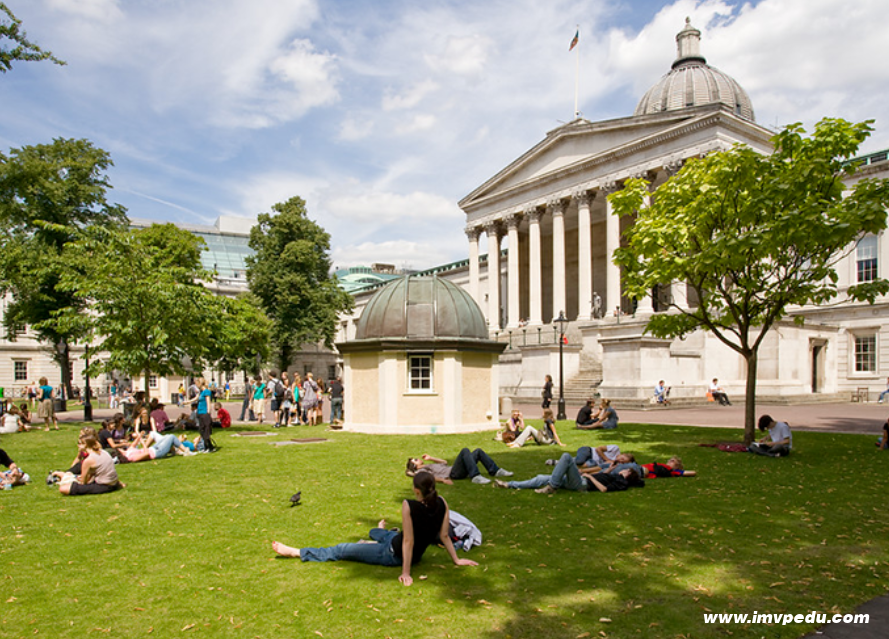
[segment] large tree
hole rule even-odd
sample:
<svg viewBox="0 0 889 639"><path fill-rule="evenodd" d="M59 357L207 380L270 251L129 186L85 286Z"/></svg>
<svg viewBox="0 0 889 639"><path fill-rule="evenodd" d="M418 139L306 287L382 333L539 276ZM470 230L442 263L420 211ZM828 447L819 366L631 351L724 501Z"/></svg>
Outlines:
<svg viewBox="0 0 889 639"><path fill-rule="evenodd" d="M252 228L249 243L255 254L247 258L248 266L247 275L251 291L260 299L263 308L273 323L273 341L279 365L284 369L290 363L292 354L304 344L321 341L330 346L334 337L338 313L352 309L352 298L339 287L331 271L329 234L308 217L305 202L299 196L273 206L271 214L259 214L257 225Z"/></svg>
<svg viewBox="0 0 889 639"><path fill-rule="evenodd" d="M67 267L62 257L63 250L83 229L93 226L114 227L126 221L125 208L107 202L106 193L110 186L106 173L112 165L110 156L87 140L57 139L50 143L14 149L7 155L0 153L0 294L12 294L3 319L9 339L14 339L21 328L30 324L39 339L50 346L50 351L61 367L63 380L70 391L70 381L63 372L69 370L69 345L83 337L74 326L62 327L55 322L55 316L65 308L77 313L85 307L86 299L73 290L64 290L57 285Z"/></svg>
<svg viewBox="0 0 889 639"><path fill-rule="evenodd" d="M696 305L671 304L671 312L654 314L646 331L660 337L678 337L704 328L743 357L747 365L745 439L748 443L755 437L755 398L758 351L770 329L794 308L810 304L829 304L838 294L836 266L865 234L876 234L886 228L889 187L887 180L862 179L849 189L844 180L856 171L849 161L872 130L869 122L854 124L838 119L823 119L809 138L800 124L790 125L773 138L774 154L765 155L743 146L689 161L678 174L659 187L649 199L648 183L635 178L609 198L619 216L637 216L626 235L626 246L616 251L616 263L622 267L625 291L632 296L646 296L655 286L679 282L688 286ZM851 286L843 292L853 300L873 302L877 295L889 292L889 284L883 279Z"/></svg>
<svg viewBox="0 0 889 639"><path fill-rule="evenodd" d="M11 69L13 61L36 61L49 60L58 65L65 65L65 62L57 58L50 52L29 41L25 32L21 27L21 22L4 3L0 2L0 72L4 73Z"/></svg>
<svg viewBox="0 0 889 639"><path fill-rule="evenodd" d="M78 240L67 245L64 257L69 267L60 282L60 288L90 300L87 314L68 309L56 315L58 325L86 334L97 343L97 350L107 354L97 366L104 372L120 371L132 376L143 375L144 390L148 393L150 375L184 374L192 366L199 368L211 363L217 319L224 313L222 301L199 282L211 278L200 266L201 238L170 223L137 230L95 228L87 229Z"/></svg>
<svg viewBox="0 0 889 639"><path fill-rule="evenodd" d="M272 324L262 310L258 298L248 293L234 298L221 298L222 313L216 318L216 328L213 332L210 359L215 362L216 367L226 372L241 370L247 375L258 375L261 363L269 360Z"/></svg>

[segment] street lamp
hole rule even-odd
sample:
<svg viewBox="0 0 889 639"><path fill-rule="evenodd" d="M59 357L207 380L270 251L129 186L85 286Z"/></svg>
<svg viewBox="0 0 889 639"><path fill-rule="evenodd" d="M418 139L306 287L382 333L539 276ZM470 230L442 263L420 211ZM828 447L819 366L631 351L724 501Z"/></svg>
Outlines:
<svg viewBox="0 0 889 639"><path fill-rule="evenodd" d="M89 369L89 344L85 344L85 360L86 368L84 369L85 383L85 396L83 405L84 417L84 421L92 421L93 417L93 413L91 401L91 393Z"/></svg>
<svg viewBox="0 0 889 639"><path fill-rule="evenodd" d="M559 317L554 319L553 322L559 324L559 395L557 420L564 420L568 418L565 411L564 386L563 346L564 343L565 325L570 321L564 316L564 311L560 311Z"/></svg>
<svg viewBox="0 0 889 639"><path fill-rule="evenodd" d="M63 355L67 352L68 346L63 336L55 346L56 350L60 356L59 358L61 378L61 395L59 399L59 412L65 412L67 409L66 401L67 375L67 363Z"/></svg>

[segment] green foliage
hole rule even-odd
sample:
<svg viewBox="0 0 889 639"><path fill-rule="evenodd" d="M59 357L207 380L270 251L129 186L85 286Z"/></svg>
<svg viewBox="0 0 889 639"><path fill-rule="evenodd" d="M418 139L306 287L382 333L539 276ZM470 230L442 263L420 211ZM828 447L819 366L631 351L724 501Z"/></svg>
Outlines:
<svg viewBox="0 0 889 639"><path fill-rule="evenodd" d="M88 314L67 309L55 316L58 323L98 338L97 350L107 352L107 357L95 366L105 371L122 371L131 375L144 374L147 391L149 372L163 376L184 371L183 357L187 356L197 366L207 362L212 350L212 337L216 319L223 313L223 302L197 281L211 277L199 268L199 259L184 260L183 256L199 256L202 239L169 223L142 230L109 229L98 227L87 228L79 240L68 245L65 252L68 268L61 280L60 287L90 301Z"/></svg>
<svg viewBox="0 0 889 639"><path fill-rule="evenodd" d="M352 309L352 297L340 289L331 271L329 234L308 217L305 202L298 196L286 202L275 204L271 214L259 214L257 225L252 228L249 243L256 253L248 259L248 279L251 291L261 302L263 308L273 323L273 339L282 368L289 363L291 352L305 343L322 341L330 346L335 332L338 313Z"/></svg>
<svg viewBox="0 0 889 639"><path fill-rule="evenodd" d="M220 298L222 312L215 319L216 328L213 333L211 343L213 344L210 359L216 362L216 367L226 371L244 370L252 374L258 374L257 364L269 360L272 323L259 306L259 302L253 294L248 293L234 298Z"/></svg>
<svg viewBox="0 0 889 639"><path fill-rule="evenodd" d="M397 582L398 569L344 562L317 564L274 558L272 540L302 546L362 540L381 517L400 527L400 502L412 495L404 459L426 452L452 461L461 447L482 447L520 480L553 470L542 461L563 451L554 446L508 449L485 433L419 437L327 432L321 427L286 429L270 437L234 438L229 431L213 434L223 448L218 454L121 465L117 470L128 488L110 495L65 498L41 482L46 470L66 468L75 454L76 424L58 433L33 432L4 438L4 446L35 482L0 494L0 552L4 589L0 625L4 637L270 637L395 637L402 639L454 637L552 639L595 637L793 639L813 630L812 624L703 624L704 612L848 612L889 589L889 513L882 502L889 487L885 452L874 449L871 436L794 432L794 454L779 460L698 447L697 442L730 439L731 430L626 424L609 433L579 432L558 424L568 447L614 443L644 462L677 454L700 475L693 479L654 479L644 488L613 494L559 492L549 496L460 482L438 488L451 507L473 520L484 534L483 544L464 555L481 563L477 568L454 567L443 550L431 548L412 572L415 584L407 589ZM855 458L857 469L837 482L836 459ZM294 437L324 437L326 442L308 445L272 446ZM304 504L292 509L287 498L301 488Z"/></svg>
<svg viewBox="0 0 889 639"><path fill-rule="evenodd" d="M55 322L55 317L64 310L76 314L85 309L85 299L72 290L64 290L58 283L68 267L62 255L64 247L84 229L93 226L111 227L120 225L126 220L124 208L107 202L106 193L110 186L105 172L113 165L110 156L87 140L57 139L51 143L12 149L8 155L0 154L0 294L12 294L4 315L4 324L9 339L15 339L15 330L29 324L41 340L53 346L64 339L68 344L83 337L74 326L62 327ZM60 355L54 353L63 370L67 370L67 350Z"/></svg>
<svg viewBox="0 0 889 639"><path fill-rule="evenodd" d="M775 153L767 156L742 146L689 161L678 174L657 189L647 206L647 183L634 178L609 198L619 216L638 216L626 236L626 246L616 251L615 261L622 267L625 289L629 295L643 296L658 284L685 282L701 303L689 309L673 305L675 313L655 314L646 330L659 337L681 336L701 328L710 331L748 361L748 436L753 433L756 352L769 330L794 307L832 302L838 295L836 265L865 233L875 234L886 228L886 211L889 206L889 181L862 179L844 196L844 180L856 170L848 161L871 132L870 122L854 124L838 119L823 119L809 138L799 124L789 126L774 138ZM876 296L889 292L889 282L882 280L848 288L850 299L873 302Z"/></svg>
<svg viewBox="0 0 889 639"><path fill-rule="evenodd" d="M5 14L5 18L0 14L0 72L5 73L11 69L13 61L36 61L49 60L56 64L64 66L65 62L53 56L51 52L42 50L39 46L29 41L25 32L21 27L21 22L4 3L0 2L0 13Z"/></svg>

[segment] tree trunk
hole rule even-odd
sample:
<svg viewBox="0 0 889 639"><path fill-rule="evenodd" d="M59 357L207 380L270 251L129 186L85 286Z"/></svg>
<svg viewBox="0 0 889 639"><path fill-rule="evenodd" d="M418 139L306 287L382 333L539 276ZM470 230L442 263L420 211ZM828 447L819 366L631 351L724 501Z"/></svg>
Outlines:
<svg viewBox="0 0 889 639"><path fill-rule="evenodd" d="M746 355L747 370L746 391L744 443L749 446L755 440L756 412L756 405L755 401L756 393L757 369L757 351L752 351Z"/></svg>
<svg viewBox="0 0 889 639"><path fill-rule="evenodd" d="M150 373L150 369L146 368L144 372L144 380L143 389L145 393L145 400L147 403L150 399L150 379L149 381Z"/></svg>

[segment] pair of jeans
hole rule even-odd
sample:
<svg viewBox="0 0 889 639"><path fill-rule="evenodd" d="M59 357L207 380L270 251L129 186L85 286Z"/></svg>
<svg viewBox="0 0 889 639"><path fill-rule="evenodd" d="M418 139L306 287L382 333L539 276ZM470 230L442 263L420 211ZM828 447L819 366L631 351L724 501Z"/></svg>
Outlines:
<svg viewBox="0 0 889 639"><path fill-rule="evenodd" d="M481 449L476 449L470 453L469 448L463 448L458 455L452 467L449 477L453 480L472 478L480 474L477 465L480 462L485 468L489 475L494 476L500 468L490 457L486 452Z"/></svg>
<svg viewBox="0 0 889 639"><path fill-rule="evenodd" d="M524 489L537 489L549 484L556 488L562 488L575 491L588 491L588 484L583 480L573 457L568 453L563 453L550 475L541 474L529 480L508 482L509 488Z"/></svg>
<svg viewBox="0 0 889 639"><path fill-rule="evenodd" d="M343 417L343 397L338 397L336 398L331 398L330 402L331 404L331 423L335 420L342 421Z"/></svg>
<svg viewBox="0 0 889 639"><path fill-rule="evenodd" d="M251 404L251 393L247 392L242 402L242 407L240 415L239 421L244 421L249 409L249 420L254 422L256 418L252 409Z"/></svg>
<svg viewBox="0 0 889 639"><path fill-rule="evenodd" d="M315 548L309 547L300 549L300 559L304 562L351 561L374 565L393 566L398 566L402 564L401 559L396 558L392 546L392 542L399 532L377 528L370 530L369 536L377 543L343 543L330 547Z"/></svg>
<svg viewBox="0 0 889 639"><path fill-rule="evenodd" d="M169 454L172 448L184 448L176 435L168 434L159 437L151 448L153 452L152 459L157 459L162 458Z"/></svg>
<svg viewBox="0 0 889 639"><path fill-rule="evenodd" d="M516 438L515 443L517 447L522 447L529 438L533 438L538 445L549 445L555 442L546 436L543 431L539 431L535 428L527 425L520 435Z"/></svg>

